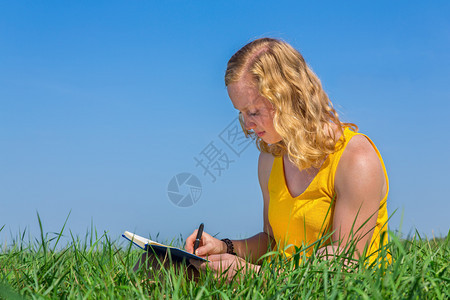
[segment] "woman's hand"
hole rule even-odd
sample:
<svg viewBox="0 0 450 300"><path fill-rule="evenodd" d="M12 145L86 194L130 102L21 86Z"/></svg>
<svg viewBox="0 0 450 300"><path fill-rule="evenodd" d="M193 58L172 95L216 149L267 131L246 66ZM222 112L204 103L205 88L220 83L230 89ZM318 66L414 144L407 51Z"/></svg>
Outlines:
<svg viewBox="0 0 450 300"><path fill-rule="evenodd" d="M207 257L210 262L203 262L194 259L190 259L190 263L195 266L199 270L204 270L208 268L213 270L215 278L226 278L227 282L230 282L238 272L243 275L253 270L258 273L260 266L248 263L243 259L235 255L229 254L214 254Z"/></svg>
<svg viewBox="0 0 450 300"><path fill-rule="evenodd" d="M195 254L199 256L203 256L215 254L219 254L226 253L227 248L224 242L213 237L207 233L203 232L200 242ZM185 250L190 253L193 253L194 249L194 243L197 236L197 230L195 230L186 240Z"/></svg>

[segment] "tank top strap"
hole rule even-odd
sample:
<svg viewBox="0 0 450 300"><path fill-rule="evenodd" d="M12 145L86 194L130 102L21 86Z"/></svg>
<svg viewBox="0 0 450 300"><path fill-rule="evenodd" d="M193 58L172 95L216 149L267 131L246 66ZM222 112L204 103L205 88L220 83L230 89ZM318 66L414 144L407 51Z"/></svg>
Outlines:
<svg viewBox="0 0 450 300"><path fill-rule="evenodd" d="M327 166L326 167L329 178L329 186L334 189L334 185L336 172L338 165L343 153L352 137L356 135L360 135L361 134L353 131L348 127L345 127L341 136L336 144L335 148L335 152L329 155L326 161Z"/></svg>

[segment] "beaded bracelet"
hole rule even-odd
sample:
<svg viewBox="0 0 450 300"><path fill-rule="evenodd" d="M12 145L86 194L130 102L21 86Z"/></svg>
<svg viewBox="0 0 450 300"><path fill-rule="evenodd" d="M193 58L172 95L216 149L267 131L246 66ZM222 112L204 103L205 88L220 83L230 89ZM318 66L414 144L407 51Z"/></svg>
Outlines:
<svg viewBox="0 0 450 300"><path fill-rule="evenodd" d="M228 254L237 255L234 251L234 247L232 241L230 239L227 238L220 240L226 243L225 244L227 245L227 252Z"/></svg>

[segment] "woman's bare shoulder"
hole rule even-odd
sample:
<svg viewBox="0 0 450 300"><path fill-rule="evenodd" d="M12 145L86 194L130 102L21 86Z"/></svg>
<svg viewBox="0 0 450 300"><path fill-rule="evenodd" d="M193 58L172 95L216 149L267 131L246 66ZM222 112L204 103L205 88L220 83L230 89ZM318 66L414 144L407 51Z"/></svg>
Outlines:
<svg viewBox="0 0 450 300"><path fill-rule="evenodd" d="M258 176L261 184L264 186L268 183L274 159L273 155L269 153L261 152L259 156L258 167Z"/></svg>
<svg viewBox="0 0 450 300"><path fill-rule="evenodd" d="M270 170L272 166L274 160L274 156L272 154L263 152L260 152L258 164L258 168L261 169L268 169Z"/></svg>
<svg viewBox="0 0 450 300"><path fill-rule="evenodd" d="M346 148L343 153L340 164L350 164L368 162L372 161L374 163L380 163L379 158L376 152L374 147L368 138L361 134L359 134L352 137L348 143Z"/></svg>
<svg viewBox="0 0 450 300"><path fill-rule="evenodd" d="M386 187L386 182L381 162L375 149L371 142L363 135L354 135L351 139L345 149L339 162L338 168L336 172L336 188L345 187L353 186L357 185L362 186L363 183L381 187L384 191Z"/></svg>

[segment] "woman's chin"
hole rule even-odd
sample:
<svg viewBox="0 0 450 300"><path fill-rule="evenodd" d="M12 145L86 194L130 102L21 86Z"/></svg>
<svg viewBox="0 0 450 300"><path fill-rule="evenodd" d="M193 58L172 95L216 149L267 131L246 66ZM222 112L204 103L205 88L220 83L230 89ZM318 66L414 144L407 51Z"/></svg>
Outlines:
<svg viewBox="0 0 450 300"><path fill-rule="evenodd" d="M266 143L272 145L270 144L275 144L281 141L283 139L279 139L269 138L263 136L263 137L260 138Z"/></svg>

